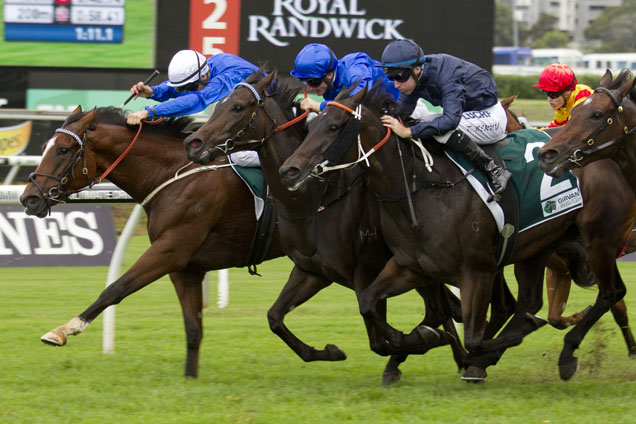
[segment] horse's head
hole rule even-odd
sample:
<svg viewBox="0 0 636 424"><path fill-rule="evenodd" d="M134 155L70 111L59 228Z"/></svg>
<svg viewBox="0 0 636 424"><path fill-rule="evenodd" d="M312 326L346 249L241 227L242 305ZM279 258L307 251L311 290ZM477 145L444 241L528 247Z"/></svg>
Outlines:
<svg viewBox="0 0 636 424"><path fill-rule="evenodd" d="M623 69L614 81L609 69L601 79L600 86L585 101L573 108L571 117L566 125L547 143L538 151L539 165L542 170L551 176L558 177L564 172L577 166L584 166L593 161L613 156L622 147L625 136L631 135L636 128L636 107L629 96L634 87L635 82L629 70Z"/></svg>
<svg viewBox="0 0 636 424"><path fill-rule="evenodd" d="M29 175L27 184L20 200L27 214L42 217L46 215L54 204L66 201L69 195L91 183L90 175L95 175L95 162L86 155L85 143L87 138L86 134L93 122L96 110L94 109L89 112L82 112L81 106L78 106L51 138L45 144L40 164L33 173Z"/></svg>
<svg viewBox="0 0 636 424"><path fill-rule="evenodd" d="M350 90L345 90L316 117L309 124L309 132L300 146L284 163L279 170L283 182L289 190L297 190L304 183L314 170L322 164L336 164L354 155L357 147L355 141L362 128L361 117L356 110L361 103L367 92L366 87L349 98Z"/></svg>
<svg viewBox="0 0 636 424"><path fill-rule="evenodd" d="M264 102L267 95L266 91L277 77L276 70L263 78L263 70L259 70L249 76L245 83L239 83L229 95L217 104L212 115L204 125L184 140L188 158L193 161L202 164L209 163L219 156L242 150L254 150L271 134L276 126L276 122L264 109Z"/></svg>

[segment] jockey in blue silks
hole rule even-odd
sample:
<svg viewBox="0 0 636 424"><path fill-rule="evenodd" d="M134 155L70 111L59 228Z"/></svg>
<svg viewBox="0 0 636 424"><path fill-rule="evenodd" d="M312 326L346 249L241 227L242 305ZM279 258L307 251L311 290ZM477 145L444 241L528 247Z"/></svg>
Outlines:
<svg viewBox="0 0 636 424"><path fill-rule="evenodd" d="M159 116L168 117L175 117L193 114L205 110L209 105L226 97L233 89L236 84L245 80L257 67L251 63L235 55L224 53L215 55L207 59L202 54L192 50L182 50L175 54L168 67L169 80L155 86L148 86L140 82L136 84L130 89L130 93L138 97L146 97L163 103L152 106L146 106L144 110L129 114L127 118L128 125L137 125L140 120Z"/></svg>
<svg viewBox="0 0 636 424"><path fill-rule="evenodd" d="M380 67L380 62L374 60L365 53L360 52L348 54L338 60L330 48L323 44L313 43L305 46L296 57L294 69L291 74L305 83L308 91L323 97L326 101L320 103L308 97L302 101L301 108L320 112L326 105L327 101L335 99L342 89L357 86L352 90L351 95L356 93L365 86L371 88L379 79L387 91L397 100L400 94Z"/></svg>
<svg viewBox="0 0 636 424"><path fill-rule="evenodd" d="M145 97L162 103L151 106L146 106L144 110L132 113L127 116L127 124L137 126L142 119L157 117L176 117L193 114L204 110L213 103L221 100L231 93L237 83L244 81L251 73L258 69L255 65L235 55L224 53L215 55L207 59L200 53L193 50L181 50L174 55L168 67L168 74L169 80L155 86L147 86L141 81L131 87L130 92L137 97ZM235 163L242 166L260 166L257 153L252 151L232 153L232 158Z"/></svg>
<svg viewBox="0 0 636 424"><path fill-rule="evenodd" d="M389 42L382 55L382 65L389 78L401 93L399 101L412 115L419 122L408 128L395 118L387 115L382 117L383 124L390 128L399 136L405 138L421 138L432 137L456 151L464 153L474 165L485 173L493 193L492 199L504 190L511 175L505 167L499 165L477 145L480 144L491 144L505 138L506 114L497 97L497 87L491 74L476 65L453 56L444 54L425 55L418 44L408 38ZM442 106L443 112L434 116L425 117L427 112L422 111L421 97L436 106Z"/></svg>

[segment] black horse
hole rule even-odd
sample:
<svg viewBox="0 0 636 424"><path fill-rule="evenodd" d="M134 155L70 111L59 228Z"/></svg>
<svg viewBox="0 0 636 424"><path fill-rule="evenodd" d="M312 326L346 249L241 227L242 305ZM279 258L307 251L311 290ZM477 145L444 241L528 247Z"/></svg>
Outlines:
<svg viewBox="0 0 636 424"><path fill-rule="evenodd" d="M293 103L302 86L290 79L277 79L276 71L264 77L261 69L218 105L209 121L184 141L191 160L203 163L230 152L249 149L258 151L265 177L272 191L279 214L279 228L283 249L295 265L283 290L268 314L270 329L280 337L305 361L345 359L345 355L337 346L327 345L324 350L316 350L297 339L282 322L286 314L335 281L353 290L358 294L373 281L391 255L380 229L380 209L367 177L360 168L335 172L325 178L312 179L300 190L291 193L282 183L278 175L278 169L300 144L307 133L303 125L295 125L283 132L277 125L293 118ZM423 337L431 342L427 344L415 344L406 353L423 353L433 345L451 344L459 368L463 367L465 353L459 343L451 319L454 308L456 317L461 316L458 300L441 284L420 284L417 289L426 302L426 316L411 336L414 341ZM515 301L501 276L498 281L490 333L494 334L510 316ZM372 349L385 355L395 351L372 325L365 321ZM383 383L390 383L400 378L398 366L407 356L399 355L391 358L384 372ZM379 300L379 315L386 318L386 301ZM432 330L443 324L446 331Z"/></svg>
<svg viewBox="0 0 636 424"><path fill-rule="evenodd" d="M538 328L543 323L534 315L542 306L543 270L550 254L558 245L580 235L599 281L599 294L595 306L574 329L577 340L567 340L559 362L561 378L568 379L578 370L577 360L572 353L593 321L624 296L625 290L612 255L606 253L621 248L628 234L613 224L633 215L633 196L615 195L617 188L627 186L626 180L614 166L598 163L603 169L603 180L588 172L578 172L585 205L520 233L509 263L514 263L519 290L515 314L495 339L486 340L486 315L495 276L499 269L496 252L499 231L490 213L455 165L445 154L441 145L433 141L424 142L433 163L432 173L427 171L420 149L414 148L412 142L388 134L379 117L394 106L387 94L374 91L369 95L363 90L351 97L345 92L313 121L308 135L299 148L279 170L286 187L298 189L328 164L341 160L366 162L371 186L381 201L382 230L394 255L373 283L360 296L361 313L380 330L392 346L408 349L411 342L387 323L378 310L378 301L419 286L426 275L429 284L444 282L458 286L461 292L465 345L471 354L464 380L484 380L486 367L496 363L507 347L520 344L524 336ZM418 276L405 285L404 275Z"/></svg>

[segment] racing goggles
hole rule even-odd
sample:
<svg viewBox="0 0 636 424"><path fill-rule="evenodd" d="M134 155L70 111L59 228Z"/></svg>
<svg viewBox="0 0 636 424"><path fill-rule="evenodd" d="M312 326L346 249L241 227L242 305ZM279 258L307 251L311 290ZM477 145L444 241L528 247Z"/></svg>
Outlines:
<svg viewBox="0 0 636 424"><path fill-rule="evenodd" d="M405 83L412 75L412 69L397 69L385 68L385 73L387 73L387 76L390 81L396 81L399 83Z"/></svg>
<svg viewBox="0 0 636 424"><path fill-rule="evenodd" d="M199 80L187 84L179 87L174 87L176 91L180 93L183 92L197 91L198 89L199 84Z"/></svg>
<svg viewBox="0 0 636 424"><path fill-rule="evenodd" d="M305 78L307 79L302 79L301 81L306 84L310 87L316 88L320 86L324 80L324 78Z"/></svg>
<svg viewBox="0 0 636 424"><path fill-rule="evenodd" d="M546 91L544 90L545 95L551 99L555 99L561 96L564 92L565 91L560 91L554 92Z"/></svg>

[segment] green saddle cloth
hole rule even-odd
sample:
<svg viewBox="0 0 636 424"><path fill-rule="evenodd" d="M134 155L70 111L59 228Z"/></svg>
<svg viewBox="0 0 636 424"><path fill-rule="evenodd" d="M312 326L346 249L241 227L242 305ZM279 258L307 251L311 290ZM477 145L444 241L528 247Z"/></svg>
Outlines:
<svg viewBox="0 0 636 424"><path fill-rule="evenodd" d="M512 181L519 204L520 216L519 231L522 231L583 206L583 199L580 191L578 178L570 172L566 172L559 178L553 178L543 172L538 166L537 151L550 139L549 135L540 130L528 129L510 133L507 138L510 143L500 143L496 149L499 154L512 174ZM474 168L472 164L464 155L447 149L446 154L465 171ZM480 171L475 169L472 173L485 189L487 185L485 175Z"/></svg>

